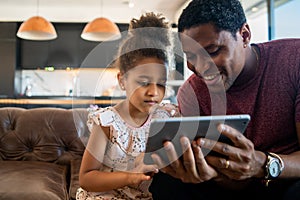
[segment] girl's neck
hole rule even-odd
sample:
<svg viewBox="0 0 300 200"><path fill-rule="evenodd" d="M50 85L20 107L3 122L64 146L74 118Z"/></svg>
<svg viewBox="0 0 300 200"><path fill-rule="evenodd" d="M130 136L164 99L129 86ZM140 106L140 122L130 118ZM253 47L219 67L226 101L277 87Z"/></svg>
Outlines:
<svg viewBox="0 0 300 200"><path fill-rule="evenodd" d="M135 107L131 105L130 104L126 99L115 106L114 107L125 122L134 127L139 127L143 125L147 120L149 116L149 113L141 112L139 110L135 109Z"/></svg>

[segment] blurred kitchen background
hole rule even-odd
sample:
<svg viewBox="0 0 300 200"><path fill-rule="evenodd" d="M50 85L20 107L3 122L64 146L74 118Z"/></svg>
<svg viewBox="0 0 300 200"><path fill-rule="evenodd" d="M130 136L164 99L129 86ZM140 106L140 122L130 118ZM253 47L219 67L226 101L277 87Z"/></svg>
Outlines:
<svg viewBox="0 0 300 200"><path fill-rule="evenodd" d="M148 11L152 11L164 14L172 25L175 33L178 18L183 8L191 1L179 0L73 0L0 0L0 98L48 97L63 96L90 97L113 96L123 96L124 94L118 87L116 76L117 71L112 63L116 50L121 39L113 41L102 42L86 41L79 36L87 23L96 18L102 16L107 18L116 23L122 33L128 29L128 23L133 17L137 18L142 14ZM240 0L246 12L252 32L252 42L258 42L287 37L300 37L299 23L300 15L300 0ZM40 15L52 22L57 32L57 38L49 41L35 41L18 38L16 34L22 22L35 15ZM166 98L175 97L177 89L190 74L185 66L184 57L179 48L175 60L170 70L170 79Z"/></svg>

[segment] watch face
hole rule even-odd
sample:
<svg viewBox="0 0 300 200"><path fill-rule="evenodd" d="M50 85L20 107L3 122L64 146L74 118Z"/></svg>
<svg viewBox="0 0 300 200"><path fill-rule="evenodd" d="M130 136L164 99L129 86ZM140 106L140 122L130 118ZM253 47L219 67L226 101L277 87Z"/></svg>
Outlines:
<svg viewBox="0 0 300 200"><path fill-rule="evenodd" d="M279 162L276 160L274 160L270 163L269 168L269 172L270 176L274 178L279 176L280 172L280 167L281 167Z"/></svg>

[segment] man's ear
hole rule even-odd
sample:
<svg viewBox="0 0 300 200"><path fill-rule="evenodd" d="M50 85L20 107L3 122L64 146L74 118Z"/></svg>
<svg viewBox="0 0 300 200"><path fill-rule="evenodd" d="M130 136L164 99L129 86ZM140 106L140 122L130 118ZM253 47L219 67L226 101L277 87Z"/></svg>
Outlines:
<svg viewBox="0 0 300 200"><path fill-rule="evenodd" d="M124 78L122 74L119 72L118 71L117 77L119 85L122 90L125 90L124 82Z"/></svg>
<svg viewBox="0 0 300 200"><path fill-rule="evenodd" d="M250 28L248 23L244 23L242 27L240 29L240 34L242 37L244 45L246 45L247 46L250 42L251 37L251 33Z"/></svg>

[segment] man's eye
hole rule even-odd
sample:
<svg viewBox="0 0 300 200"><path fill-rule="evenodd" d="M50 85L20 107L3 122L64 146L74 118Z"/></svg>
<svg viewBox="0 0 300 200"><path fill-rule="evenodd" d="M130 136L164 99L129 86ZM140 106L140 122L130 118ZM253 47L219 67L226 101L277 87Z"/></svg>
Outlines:
<svg viewBox="0 0 300 200"><path fill-rule="evenodd" d="M212 52L208 52L209 55L213 57L218 55L220 50L221 49L217 49L217 50Z"/></svg>

